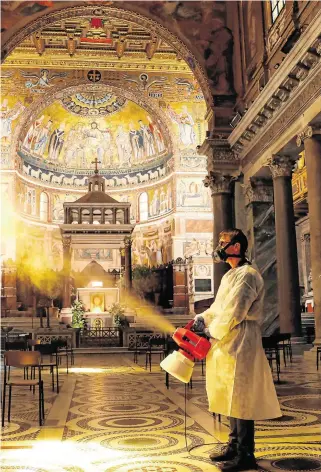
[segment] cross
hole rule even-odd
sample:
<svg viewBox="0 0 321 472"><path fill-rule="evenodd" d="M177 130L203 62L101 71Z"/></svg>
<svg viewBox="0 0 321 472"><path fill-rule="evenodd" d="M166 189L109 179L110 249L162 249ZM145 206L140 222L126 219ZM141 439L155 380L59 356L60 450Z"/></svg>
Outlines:
<svg viewBox="0 0 321 472"><path fill-rule="evenodd" d="M99 71L93 70L91 71L89 71L88 75L88 79L93 82L97 82L99 81L101 77L101 73Z"/></svg>
<svg viewBox="0 0 321 472"><path fill-rule="evenodd" d="M94 161L90 162L93 164L95 164L95 174L98 174L98 164L102 163L100 162L102 161L98 161L97 156Z"/></svg>

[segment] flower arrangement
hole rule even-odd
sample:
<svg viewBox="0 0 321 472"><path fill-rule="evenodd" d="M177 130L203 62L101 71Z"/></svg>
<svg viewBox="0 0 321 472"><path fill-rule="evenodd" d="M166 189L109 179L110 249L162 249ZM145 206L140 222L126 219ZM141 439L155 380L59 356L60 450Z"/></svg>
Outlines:
<svg viewBox="0 0 321 472"><path fill-rule="evenodd" d="M85 316L84 318L85 308L82 302L78 300L75 300L72 305L71 307L72 315L72 327L75 328L82 328L82 329L86 327L86 319Z"/></svg>
<svg viewBox="0 0 321 472"><path fill-rule="evenodd" d="M123 306L118 303L113 303L109 309L108 312L112 317L113 315L113 320L116 327L122 328L128 326L128 323L125 316L125 310Z"/></svg>

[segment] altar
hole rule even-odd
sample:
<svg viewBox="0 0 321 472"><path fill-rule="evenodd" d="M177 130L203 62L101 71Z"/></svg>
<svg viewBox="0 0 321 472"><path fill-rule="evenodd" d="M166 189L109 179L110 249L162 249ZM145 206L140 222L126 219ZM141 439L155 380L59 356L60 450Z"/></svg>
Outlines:
<svg viewBox="0 0 321 472"><path fill-rule="evenodd" d="M95 328L100 328L113 326L113 321L112 317L108 312L113 303L119 303L119 288L102 288L104 287L97 288L90 287L86 288L77 288L77 300L81 301L85 308L85 316L88 322L88 327Z"/></svg>

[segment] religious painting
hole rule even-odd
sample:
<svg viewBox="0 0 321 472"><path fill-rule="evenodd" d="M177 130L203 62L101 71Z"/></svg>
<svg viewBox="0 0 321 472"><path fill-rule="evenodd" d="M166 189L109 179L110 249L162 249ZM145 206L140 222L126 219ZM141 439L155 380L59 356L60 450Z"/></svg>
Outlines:
<svg viewBox="0 0 321 472"><path fill-rule="evenodd" d="M210 192L208 188L204 187L204 185L201 178L197 177L190 177L188 178L181 178L177 180L177 207L185 207L191 209L194 207L199 208L210 209Z"/></svg>
<svg viewBox="0 0 321 472"><path fill-rule="evenodd" d="M73 202L79 198L80 198L80 195L76 195L67 193L60 193L56 194L53 194L52 199L51 197L52 205L52 215L53 221L57 221L58 222L63 223L64 219L64 216L63 203L68 202Z"/></svg>
<svg viewBox="0 0 321 472"><path fill-rule="evenodd" d="M147 194L148 196L148 217L151 218L164 214L172 210L173 206L173 185L172 181L152 189L148 190Z"/></svg>
<svg viewBox="0 0 321 472"><path fill-rule="evenodd" d="M46 93L48 87L50 87L53 85L51 82L58 78L64 78L68 76L67 72L60 72L50 71L47 69L42 69L37 73L34 71L26 71L20 70L21 76L25 79L27 79L25 83L25 87L30 90L34 93Z"/></svg>
<svg viewBox="0 0 321 472"><path fill-rule="evenodd" d="M104 312L104 293L100 292L95 292L97 293L91 293L90 296L90 311L94 313L97 313Z"/></svg>
<svg viewBox="0 0 321 472"><path fill-rule="evenodd" d="M246 66L248 67L258 52L262 50L263 45L262 16L262 10L260 2L249 0L246 2L244 2L244 11L243 15L244 21L244 29L246 45L245 50L246 62Z"/></svg>
<svg viewBox="0 0 321 472"><path fill-rule="evenodd" d="M3 94L2 97L0 113L0 127L1 135L0 133L1 143L1 153L0 163L2 169L7 168L13 167L12 155L11 148L11 142L14 129L18 121L19 116L22 114L25 109L25 105L23 103L23 97L16 95L7 95Z"/></svg>
<svg viewBox="0 0 321 472"><path fill-rule="evenodd" d="M89 260L96 260L109 261L113 260L113 251L114 250L105 248L106 249L92 248L83 248L79 249L74 249L74 258L76 261Z"/></svg>
<svg viewBox="0 0 321 472"><path fill-rule="evenodd" d="M185 147L196 146L197 143L195 118L191 114L190 106L185 105L181 105L174 107L174 104L168 104L166 110L173 124L175 124L176 128L179 147Z"/></svg>
<svg viewBox="0 0 321 472"><path fill-rule="evenodd" d="M36 217L37 209L37 196L35 188L25 184L21 181L17 179L16 186L16 200L17 208L22 212Z"/></svg>
<svg viewBox="0 0 321 472"><path fill-rule="evenodd" d="M97 94L80 92L56 101L42 111L30 125L22 139L21 148L22 157L26 160L30 157L43 160L46 165L62 172L72 173L77 169L87 170L92 168L92 162L96 157L100 161L102 170L125 168L137 169L145 162L152 161L166 154L165 141L158 122L153 119L145 110L133 102L104 91L97 98ZM112 100L113 106L107 105Z"/></svg>
<svg viewBox="0 0 321 472"><path fill-rule="evenodd" d="M11 142L12 132L16 123L16 121L20 114L24 111L25 107L22 102L24 100L20 97L14 96L6 96L2 98L0 115L1 119L1 144L7 144Z"/></svg>

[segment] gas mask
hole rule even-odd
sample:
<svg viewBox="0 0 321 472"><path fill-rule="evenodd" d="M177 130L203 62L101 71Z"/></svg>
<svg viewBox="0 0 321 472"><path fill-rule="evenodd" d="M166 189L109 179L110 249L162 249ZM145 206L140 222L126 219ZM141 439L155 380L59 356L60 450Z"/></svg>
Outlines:
<svg viewBox="0 0 321 472"><path fill-rule="evenodd" d="M226 253L226 249L232 245L236 244L232 240L229 242L223 247L219 244L216 248L213 253L213 259L214 263L218 263L225 262L229 257L238 258L242 259L243 256L239 255L231 255Z"/></svg>

